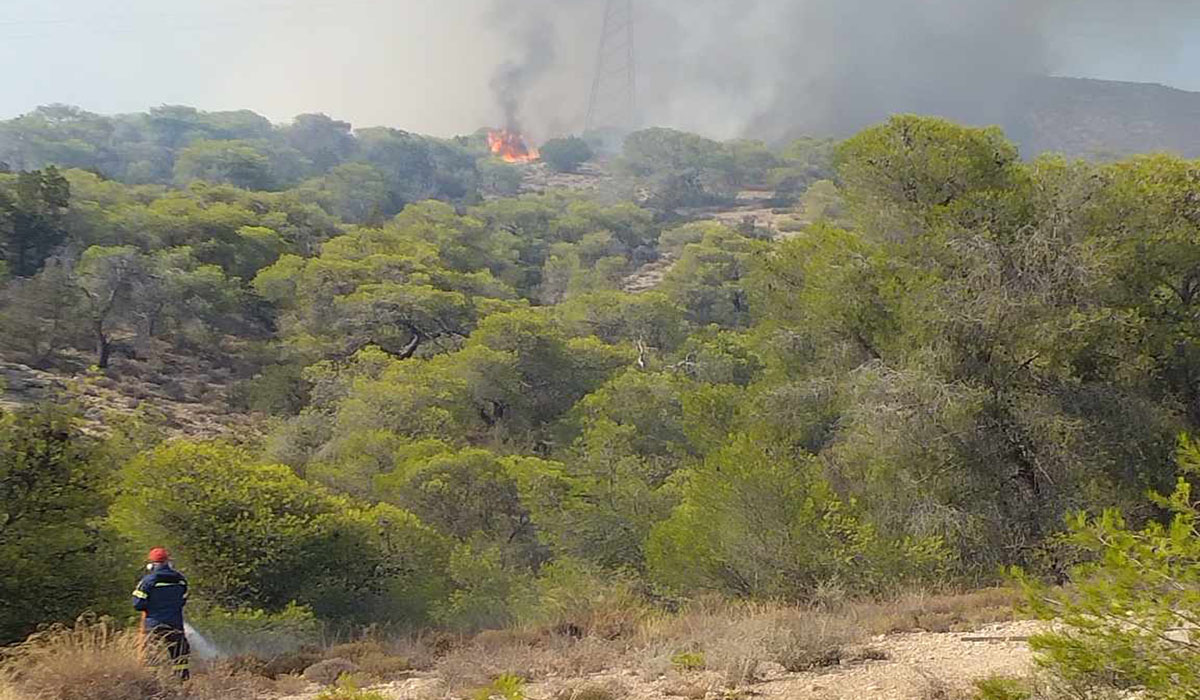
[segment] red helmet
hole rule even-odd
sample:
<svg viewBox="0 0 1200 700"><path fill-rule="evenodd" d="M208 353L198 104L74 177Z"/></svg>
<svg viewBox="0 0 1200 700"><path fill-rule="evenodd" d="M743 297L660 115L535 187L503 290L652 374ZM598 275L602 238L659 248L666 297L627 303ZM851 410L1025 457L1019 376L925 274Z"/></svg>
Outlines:
<svg viewBox="0 0 1200 700"><path fill-rule="evenodd" d="M164 547L155 547L150 550L147 556L147 561L151 563L164 563L168 561L170 557L169 553Z"/></svg>

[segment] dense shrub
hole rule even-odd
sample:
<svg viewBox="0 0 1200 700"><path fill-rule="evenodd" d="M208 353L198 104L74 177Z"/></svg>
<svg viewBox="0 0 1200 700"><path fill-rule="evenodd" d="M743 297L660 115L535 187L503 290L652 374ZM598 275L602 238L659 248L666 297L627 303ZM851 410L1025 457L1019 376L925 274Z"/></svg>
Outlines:
<svg viewBox="0 0 1200 700"><path fill-rule="evenodd" d="M126 580L121 577L123 554L112 531L102 520L111 501L113 468L99 441L84 435L77 415L69 410L49 406L8 413L0 410L0 643L18 641L42 622L68 622L87 610L108 611L124 601Z"/></svg>
<svg viewBox="0 0 1200 700"><path fill-rule="evenodd" d="M571 137L551 139L541 147L540 152L542 160L555 170L561 172L575 172L581 164L591 159L595 155L586 141L578 137Z"/></svg>
<svg viewBox="0 0 1200 700"><path fill-rule="evenodd" d="M1056 621L1058 626L1030 641L1042 665L1082 692L1106 689L1117 690L1140 689L1143 697L1159 700L1192 698L1200 681L1200 653L1194 641L1200 609L1200 505L1192 495L1192 480L1200 474L1200 443L1185 438L1180 444L1179 463L1184 475L1171 495L1156 499L1170 513L1167 523L1152 522L1139 530L1130 527L1119 513L1110 510L1094 520L1081 515L1071 521L1071 542L1090 556L1090 561L1071 569L1072 587L1063 591L1045 590L1035 586L1030 589L1030 604L1042 618Z"/></svg>

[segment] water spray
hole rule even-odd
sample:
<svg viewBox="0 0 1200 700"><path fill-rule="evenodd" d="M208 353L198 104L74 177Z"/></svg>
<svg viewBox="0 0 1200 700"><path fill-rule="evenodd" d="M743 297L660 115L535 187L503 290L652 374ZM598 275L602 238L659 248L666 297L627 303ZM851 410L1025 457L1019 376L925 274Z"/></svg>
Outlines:
<svg viewBox="0 0 1200 700"><path fill-rule="evenodd" d="M200 660L209 660L225 656L216 646L189 624L185 622L184 630L190 644L193 655Z"/></svg>

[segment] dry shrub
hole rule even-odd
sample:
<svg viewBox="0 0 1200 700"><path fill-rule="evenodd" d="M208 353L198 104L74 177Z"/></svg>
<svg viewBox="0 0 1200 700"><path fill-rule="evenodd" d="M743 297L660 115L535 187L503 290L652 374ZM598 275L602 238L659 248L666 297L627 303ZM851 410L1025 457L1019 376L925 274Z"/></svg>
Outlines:
<svg viewBox="0 0 1200 700"><path fill-rule="evenodd" d="M844 615L779 605L701 601L678 615L660 618L643 626L641 657L643 676L658 677L667 673L671 658L681 652L702 651L707 669L722 674L727 686L732 687L755 681L758 670L764 662L777 663L789 671L799 671L838 663L848 656L848 650L865 639L867 631Z"/></svg>
<svg viewBox="0 0 1200 700"><path fill-rule="evenodd" d="M632 637L651 612L640 584L627 575L596 571L568 562L561 562L547 568L539 583L539 597L536 611L524 615L523 619L534 627L552 630L555 634L579 638L594 637L610 640Z"/></svg>
<svg viewBox="0 0 1200 700"><path fill-rule="evenodd" d="M916 668L917 673L923 678L920 690L920 700L970 700L973 695L951 685L943 679L935 676L923 669Z"/></svg>
<svg viewBox="0 0 1200 700"><path fill-rule="evenodd" d="M773 660L792 673L840 664L843 660L852 661L851 647L866 638L866 631L856 623L841 615L811 612L791 615L779 614L777 622L778 645L773 653Z"/></svg>
<svg viewBox="0 0 1200 700"><path fill-rule="evenodd" d="M722 678L716 674L706 674L685 676L673 674L666 678L661 687L663 694L667 696L685 698L689 700L703 700L722 685Z"/></svg>
<svg viewBox="0 0 1200 700"><path fill-rule="evenodd" d="M499 674L510 673L532 681L552 675L564 678L576 678L623 666L626 662L623 648L610 641L596 638L575 639L558 635L544 635L492 633L482 635L469 644L457 648L443 656L436 665L437 674L449 683L453 689L484 686Z"/></svg>
<svg viewBox="0 0 1200 700"><path fill-rule="evenodd" d="M231 673L217 669L211 669L199 674L193 674L192 679L186 686L186 700L245 700L270 694L274 687L273 682L262 676L243 673Z"/></svg>
<svg viewBox="0 0 1200 700"><path fill-rule="evenodd" d="M427 670L432 668L435 663L441 638L436 636L419 635L408 637L398 638L389 640L387 647L391 652L407 661L411 669L418 670Z"/></svg>
<svg viewBox="0 0 1200 700"><path fill-rule="evenodd" d="M420 661L431 662L432 655L428 650L414 644L402 643L387 643L377 640L366 639L361 641L336 645L327 650L326 657L351 660L363 674L375 680L386 681L408 676Z"/></svg>
<svg viewBox="0 0 1200 700"><path fill-rule="evenodd" d="M375 653L362 656L356 661L362 673L374 680L381 681L397 680L411 676L413 667L409 659L398 655L389 655L385 653Z"/></svg>
<svg viewBox="0 0 1200 700"><path fill-rule="evenodd" d="M302 650L278 655L268 659L262 667L262 675L274 679L282 676L302 674L309 667L324 659L321 653L311 649L302 649Z"/></svg>
<svg viewBox="0 0 1200 700"><path fill-rule="evenodd" d="M300 695L306 693L309 689L311 684L300 675L296 674L292 675L282 675L273 680L273 694L281 696L287 696Z"/></svg>
<svg viewBox="0 0 1200 700"><path fill-rule="evenodd" d="M874 634L885 634L916 631L943 632L972 630L989 624L1014 620L1017 606L1021 601L1020 593L1012 589L994 588L963 594L911 594L890 601L852 604L848 611L859 623Z"/></svg>
<svg viewBox="0 0 1200 700"><path fill-rule="evenodd" d="M303 677L310 682L322 685L331 685L344 675L356 673L359 669L358 665L348 659L340 658L330 658L315 663L304 670Z"/></svg>
<svg viewBox="0 0 1200 700"><path fill-rule="evenodd" d="M591 680L570 682L554 694L553 700L622 700L629 695L629 689L624 683L616 679L611 679L603 681Z"/></svg>
<svg viewBox="0 0 1200 700"><path fill-rule="evenodd" d="M72 627L56 626L31 636L28 640L5 651L4 675L0 680L0 687L14 697L54 698L58 700L139 700L146 698L169 700L183 696L183 684L172 676L165 646L152 639L143 641L138 631L118 629L106 620L82 619Z"/></svg>

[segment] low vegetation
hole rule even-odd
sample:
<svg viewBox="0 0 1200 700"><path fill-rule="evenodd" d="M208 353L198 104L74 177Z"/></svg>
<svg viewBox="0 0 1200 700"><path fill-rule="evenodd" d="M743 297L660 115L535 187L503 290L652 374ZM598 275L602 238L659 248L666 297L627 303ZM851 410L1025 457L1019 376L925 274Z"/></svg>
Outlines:
<svg viewBox="0 0 1200 700"><path fill-rule="evenodd" d="M889 603L844 603L825 610L702 599L677 613L612 610L608 616L641 620L618 635L580 634L554 625L528 625L471 636L377 636L323 647L314 645L288 652L193 662L198 672L191 683L183 687L169 675L169 666L153 663L165 650L142 651L139 637L110 621L82 620L72 627L54 628L10 649L0 690L16 700L51 697L127 700L146 697L198 700L265 697L273 693L314 695L332 700L367 700L376 696L371 687L417 676L437 691L457 697L522 700L527 685L554 679L558 700L620 700L628 693L619 681L599 679L595 675L625 669L648 681L665 678L683 690L690 684L732 689L760 682L772 664L789 673L865 663L885 657L869 643L873 636L898 630L897 619L943 621L950 610L959 621L955 628L968 629L1013 616L1013 606L998 607L998 602L1014 600L1015 591L1001 590L981 594L913 597Z"/></svg>

